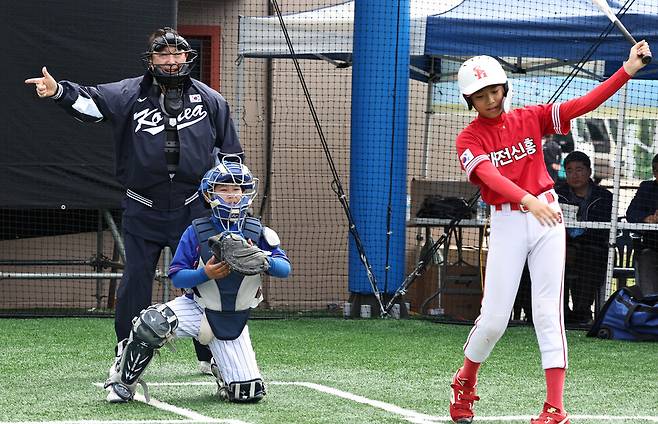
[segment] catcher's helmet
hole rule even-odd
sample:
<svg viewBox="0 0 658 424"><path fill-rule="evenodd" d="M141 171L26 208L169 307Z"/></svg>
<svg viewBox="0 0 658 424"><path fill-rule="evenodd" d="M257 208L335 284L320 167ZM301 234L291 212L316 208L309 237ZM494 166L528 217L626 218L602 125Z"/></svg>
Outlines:
<svg viewBox="0 0 658 424"><path fill-rule="evenodd" d="M506 98L505 110L509 109L508 95L509 89L509 85L507 75L498 61L492 57L483 55L473 57L463 62L458 72L458 83L460 92L469 110L473 107L470 97L472 94L485 87L493 85L503 85Z"/></svg>
<svg viewBox="0 0 658 424"><path fill-rule="evenodd" d="M151 73L158 83L167 87L179 87L190 78L190 74L195 64L195 60L198 55L197 51L192 49L188 41L177 33L177 31L169 27L165 27L156 31L148 50L142 54L142 58ZM161 65L154 65L152 59L153 54L161 51L167 47L176 49L179 52L187 54L186 61L178 64L178 69L174 72L169 72L172 65L167 64Z"/></svg>
<svg viewBox="0 0 658 424"><path fill-rule="evenodd" d="M257 194L258 179L254 177L248 168L242 164L238 156L227 155L220 164L206 172L200 183L199 193L210 207L213 215L226 231L241 230L249 208ZM218 190L221 185L239 186L242 192L237 201L233 203L226 200Z"/></svg>

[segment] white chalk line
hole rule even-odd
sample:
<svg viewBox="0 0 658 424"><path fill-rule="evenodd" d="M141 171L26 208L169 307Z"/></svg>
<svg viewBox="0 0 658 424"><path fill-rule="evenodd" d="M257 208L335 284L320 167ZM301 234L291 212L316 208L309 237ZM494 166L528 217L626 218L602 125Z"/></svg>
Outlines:
<svg viewBox="0 0 658 424"><path fill-rule="evenodd" d="M219 419L205 416L189 409L179 407L163 402L151 397L149 402L147 402L143 395L139 393L135 393L134 400L141 402L153 407L185 417L191 420L191 422L198 423L205 422L209 423L244 424L249 424L243 421L231 419ZM149 385L155 386L164 385L174 385L176 384L162 384L154 383ZM95 386L103 388L104 383L94 383ZM191 386L192 384L186 383L182 385ZM173 421L178 423L181 421ZM196 385L201 385L199 384L193 384Z"/></svg>
<svg viewBox="0 0 658 424"><path fill-rule="evenodd" d="M417 424L427 424L450 423L453 421L447 416L433 416L397 406L393 404L375 400L320 384L308 382L288 382L272 381L270 385L293 386L300 386L377 408L401 416L407 421ZM159 424L199 424L204 423L249 424L243 421L231 419L219 419L208 417L190 410L165 403L151 397L148 405L189 418L176 420L89 420L55 421L0 422L0 424L132 424L154 423ZM650 422L658 422L658 416L621 416L599 415L570 415L570 419L577 420L612 421L627 420ZM490 422L502 421L507 422L526 422L535 417L527 415L511 415L509 416L476 416L477 421ZM215 382L183 382L177 383L164 382L160 383L149 383L149 386L198 386L215 385ZM134 399L140 402L147 403L142 395L137 393ZM98 387L103 387L103 383L93 383Z"/></svg>
<svg viewBox="0 0 658 424"><path fill-rule="evenodd" d="M407 421L418 424L452 423L450 416L433 416L417 412L413 410L407 409L388 403L370 399L337 389L315 383L303 382L272 382L273 385L292 385L305 387L353 401L375 407L401 416ZM604 421L627 420L654 422L658 422L658 417L652 416L618 416L596 415L573 415L569 417L574 420L589 420ZM476 416L476 421L501 421L505 422L518 421L527 422L536 416L498 416L486 417Z"/></svg>

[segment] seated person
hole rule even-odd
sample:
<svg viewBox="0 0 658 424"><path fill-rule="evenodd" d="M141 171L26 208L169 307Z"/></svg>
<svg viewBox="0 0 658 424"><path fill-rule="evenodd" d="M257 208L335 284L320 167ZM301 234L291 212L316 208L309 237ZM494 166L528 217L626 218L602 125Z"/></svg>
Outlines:
<svg viewBox="0 0 658 424"><path fill-rule="evenodd" d="M543 149L545 165L550 176L556 185L560 182L559 176L559 172L561 168L562 150L559 144L552 135L545 137L543 144Z"/></svg>
<svg viewBox="0 0 658 424"><path fill-rule="evenodd" d="M604 229L567 228L567 242L565 276L565 316L568 323L586 323L592 320L592 312L591 307L594 302L598 288L602 286L606 279L609 231ZM596 184L591 178L591 160L584 152L574 151L565 157L566 184L556 188L560 202L578 206L576 217L578 221L610 222L612 205L612 193ZM569 294L571 295L573 310L568 308Z"/></svg>
<svg viewBox="0 0 658 424"><path fill-rule="evenodd" d="M185 289L186 293L166 303L150 306L134 319L130 337L121 341L117 349L120 354L104 387L108 390L107 401L114 403L132 401L138 384L142 384L148 402L148 393L141 376L157 350L174 338L192 337L210 348L212 355L211 369L218 385L217 398L233 402L258 402L265 394L265 385L256 361L247 323L251 309L255 308L263 298L261 292L261 272L279 278L286 278L290 272L290 263L275 231L262 225L258 219L246 216L257 191L257 180L236 156L237 162L225 160L205 174L199 188L200 196L212 211L211 217L195 219L183 234L169 269L169 274L175 287ZM243 257L257 257L258 266L253 275L240 273L229 266L229 262L217 257L209 245L209 240L214 241L216 236L236 238L250 251L238 254Z"/></svg>
<svg viewBox="0 0 658 424"><path fill-rule="evenodd" d="M628 222L640 223L650 223L654 224L658 223L658 179L658 154L652 159L652 167L654 179L641 182L639 187L626 212L626 217ZM658 293L658 231L644 231L642 234L642 241L640 251L636 253L635 260L635 265L638 272L638 282L643 293L645 294Z"/></svg>

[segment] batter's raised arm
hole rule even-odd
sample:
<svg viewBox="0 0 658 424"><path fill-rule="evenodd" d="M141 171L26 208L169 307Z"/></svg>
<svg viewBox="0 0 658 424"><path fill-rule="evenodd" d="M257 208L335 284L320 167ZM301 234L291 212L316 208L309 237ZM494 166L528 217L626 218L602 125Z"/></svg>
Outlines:
<svg viewBox="0 0 658 424"><path fill-rule="evenodd" d="M643 56L651 53L647 42L643 40L639 42L631 48L628 59L617 72L582 97L570 100L560 105L559 112L562 120L569 120L583 115L594 110L619 90L622 86L628 82L634 74L646 65L642 61Z"/></svg>
<svg viewBox="0 0 658 424"><path fill-rule="evenodd" d="M25 82L27 84L34 84L35 86L37 95L41 98L45 98L52 97L57 93L58 89L58 85L56 80L50 75L45 66L42 69L42 77L38 77L26 79Z"/></svg>

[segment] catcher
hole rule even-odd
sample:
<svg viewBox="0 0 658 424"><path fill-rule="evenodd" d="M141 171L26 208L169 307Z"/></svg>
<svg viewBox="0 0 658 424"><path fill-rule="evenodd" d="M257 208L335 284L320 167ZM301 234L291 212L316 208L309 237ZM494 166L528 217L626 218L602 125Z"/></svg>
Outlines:
<svg viewBox="0 0 658 424"><path fill-rule="evenodd" d="M265 394L265 386L256 361L249 334L247 323L251 310L261 302L261 273L284 279L292 270L287 255L279 246L279 238L275 231L262 225L258 219L246 215L257 193L257 180L238 158L227 158L221 164L208 171L200 182L199 193L212 211L212 217L195 219L182 236L169 270L174 286L185 289L186 293L165 304L152 305L134 319L130 337L119 345L120 359L116 361L113 374L106 382L108 402L127 402L133 398L138 383L142 385L148 402L148 391L140 377L157 350L175 337L192 337L209 346L213 356L211 369L217 380L219 399L235 402L258 402Z"/></svg>

